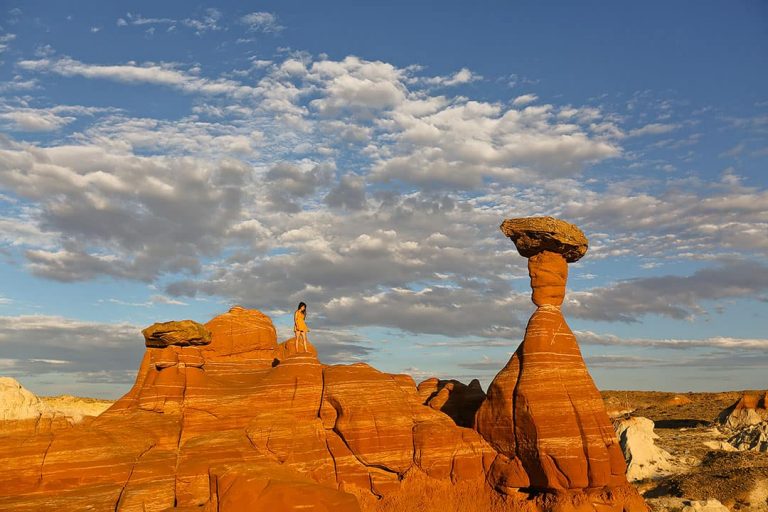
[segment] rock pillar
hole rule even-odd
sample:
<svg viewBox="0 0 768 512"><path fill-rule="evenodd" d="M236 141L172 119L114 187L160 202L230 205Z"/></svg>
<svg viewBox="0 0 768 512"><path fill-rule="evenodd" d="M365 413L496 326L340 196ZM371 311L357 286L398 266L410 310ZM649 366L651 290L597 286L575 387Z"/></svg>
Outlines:
<svg viewBox="0 0 768 512"><path fill-rule="evenodd" d="M527 258L532 290L532 300L537 308L528 323L523 341L508 363L490 384L486 401L480 407L475 418L475 429L504 456L496 473L505 487L513 487L521 465L530 481L526 487L543 490L582 489L626 484L624 458L600 395L586 367L577 342L559 309L564 299L568 272L567 263L578 260L587 251L587 239L577 227L550 217L506 220L501 230L514 241L520 254ZM504 467L512 467L511 475L504 474Z"/></svg>

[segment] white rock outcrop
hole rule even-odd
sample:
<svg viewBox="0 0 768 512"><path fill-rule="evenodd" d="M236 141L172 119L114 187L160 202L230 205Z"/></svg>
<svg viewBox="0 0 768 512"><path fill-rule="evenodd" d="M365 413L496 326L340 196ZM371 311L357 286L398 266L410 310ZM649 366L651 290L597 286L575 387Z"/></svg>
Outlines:
<svg viewBox="0 0 768 512"><path fill-rule="evenodd" d="M10 377L0 377L0 421L13 421L46 418L51 419L64 419L71 424L79 423L86 417L99 415L112 405L112 401L76 397L64 395L56 397L39 397L25 388L16 380Z"/></svg>
<svg viewBox="0 0 768 512"><path fill-rule="evenodd" d="M67 395L53 397L42 397L41 400L45 403L48 408L56 413L64 416L72 423L80 423L85 417L94 416L98 416L110 407L114 401L78 397Z"/></svg>
<svg viewBox="0 0 768 512"><path fill-rule="evenodd" d="M648 418L640 417L633 417L617 421L614 426L627 463L627 478L631 481L662 477L673 472L674 466L674 457L660 447L655 446L655 440L660 437L654 433L654 422Z"/></svg>
<svg viewBox="0 0 768 512"><path fill-rule="evenodd" d="M0 377L0 420L17 420L36 419L47 413L51 412L41 399L25 388L15 379L8 377Z"/></svg>

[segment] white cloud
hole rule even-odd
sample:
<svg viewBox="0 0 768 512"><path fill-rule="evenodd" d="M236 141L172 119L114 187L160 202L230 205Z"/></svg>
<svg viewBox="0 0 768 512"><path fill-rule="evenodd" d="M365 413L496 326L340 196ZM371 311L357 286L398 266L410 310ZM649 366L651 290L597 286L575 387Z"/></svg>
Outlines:
<svg viewBox="0 0 768 512"><path fill-rule="evenodd" d="M206 8L201 17L193 18L186 18L181 21L182 24L195 30L196 35L201 35L211 31L218 31L224 29L220 24L223 15L218 9L212 8Z"/></svg>
<svg viewBox="0 0 768 512"><path fill-rule="evenodd" d="M676 124L655 123L651 123L629 131L628 134L631 137L636 137L648 135L658 135L668 133L679 128L680 126Z"/></svg>
<svg viewBox="0 0 768 512"><path fill-rule="evenodd" d="M4 53L8 48L8 44L16 38L16 35L11 33L8 33L0 35L0 54Z"/></svg>
<svg viewBox="0 0 768 512"><path fill-rule="evenodd" d="M136 307L151 307L158 304L187 306L189 304L185 302L162 295L152 295L147 301L141 302L130 302L119 299L111 298L106 300L106 302L125 306Z"/></svg>
<svg viewBox="0 0 768 512"><path fill-rule="evenodd" d="M240 21L247 26L250 31L269 33L274 33L282 31L285 28L279 24L277 17L275 14L267 12L252 12L241 17Z"/></svg>
<svg viewBox="0 0 768 512"><path fill-rule="evenodd" d="M581 344L607 346L641 347L648 348L656 348L685 351L696 348L703 348L748 351L765 351L768 347L768 339L760 338L756 339L727 337L722 336L697 339L678 339L672 338L666 339L624 338L609 334L600 334L589 331L576 331L575 335Z"/></svg>
<svg viewBox="0 0 768 512"><path fill-rule="evenodd" d="M74 121L75 117L65 117L59 116L52 112L39 109L18 109L8 112L0 112L0 119L10 122L10 128L18 131L37 132L54 131Z"/></svg>
<svg viewBox="0 0 768 512"><path fill-rule="evenodd" d="M467 68L463 68L452 75L431 77L418 79L412 79L408 82L419 83L424 83L429 85L447 87L465 84L481 80L483 77L473 72Z"/></svg>
<svg viewBox="0 0 768 512"><path fill-rule="evenodd" d="M500 105L471 101L448 106L430 115L418 116L397 112L393 117L394 134L389 137L397 143L374 166L372 177L380 181L401 180L422 185L441 184L476 187L482 184L484 178L516 182L529 182L565 175L577 174L590 163L618 156L621 150L618 145L609 141L593 139L576 125L568 125L566 131L554 118L550 106L528 107L520 111L514 109L504 110Z"/></svg>
<svg viewBox="0 0 768 512"><path fill-rule="evenodd" d="M188 93L197 93L209 95L231 95L237 97L252 96L255 92L254 88L243 85L235 81L221 78L215 79L206 79L175 68L169 64L159 64L149 63L142 65L131 63L120 65L105 65L87 64L68 57L52 58L46 58L35 60L23 60L18 63L19 67L28 71L53 73L68 77L77 76L93 79L103 79L129 83L142 83L174 87Z"/></svg>
<svg viewBox="0 0 768 512"><path fill-rule="evenodd" d="M518 107L527 105L534 102L538 100L538 96L535 94L526 94L517 97L513 100L512 105Z"/></svg>

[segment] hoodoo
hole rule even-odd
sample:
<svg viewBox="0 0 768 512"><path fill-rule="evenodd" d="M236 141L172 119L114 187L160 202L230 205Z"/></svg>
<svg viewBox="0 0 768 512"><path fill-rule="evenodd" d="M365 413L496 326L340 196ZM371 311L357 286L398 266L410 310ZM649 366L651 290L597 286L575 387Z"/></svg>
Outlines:
<svg viewBox="0 0 768 512"><path fill-rule="evenodd" d="M499 490L522 488L551 491L622 487L628 490L625 504L615 503L614 509L646 510L643 501L627 484L624 457L600 395L586 367L577 342L559 309L564 299L568 270L567 263L577 261L587 252L588 240L575 225L549 217L505 220L500 229L515 243L519 253L527 258L532 291L532 301L537 307L529 321L523 341L507 364L493 380L475 418L475 428L499 453L489 476Z"/></svg>

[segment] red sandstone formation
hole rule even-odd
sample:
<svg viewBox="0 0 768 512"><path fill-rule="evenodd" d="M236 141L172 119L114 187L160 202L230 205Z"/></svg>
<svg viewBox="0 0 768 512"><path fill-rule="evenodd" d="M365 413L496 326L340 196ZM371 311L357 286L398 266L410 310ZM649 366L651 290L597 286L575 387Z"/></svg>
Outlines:
<svg viewBox="0 0 768 512"><path fill-rule="evenodd" d="M463 512L518 511L646 511L634 488L626 486L623 459L601 401L585 367L576 342L559 311L567 274L566 259L548 250L531 256L530 265L534 302L538 305L519 351L493 381L486 399L476 380L469 384L431 379L417 387L410 376L385 374L365 364L323 366L314 349L298 352L293 339L278 344L272 320L258 311L236 307L203 325L191 321L157 324L145 330L146 351L133 388L102 415L65 430L0 431L0 511L76 510L145 511L288 511L459 510ZM561 247L573 254L587 247L575 238L551 239L530 228L524 236L526 247ZM462 427L473 422L477 430Z"/></svg>
<svg viewBox="0 0 768 512"><path fill-rule="evenodd" d="M236 307L202 326L191 321L181 325L161 324L145 330L147 348L134 387L104 414L78 427L51 435L0 436L0 509L7 510L158 510L197 508L222 511L303 509L337 511L359 511L356 497L346 491L381 497L397 490L405 473L419 471L434 478L452 481L475 480L480 486L495 454L474 430L457 427L448 416L423 405L410 376L384 374L367 365L325 366L318 362L314 346L307 353L295 351L294 339L277 345L275 330L269 318L259 312ZM194 344L210 331L209 344Z"/></svg>
<svg viewBox="0 0 768 512"><path fill-rule="evenodd" d="M532 300L537 307L528 324L523 342L489 387L487 398L478 411L475 420L475 428L500 454L491 471L491 480L500 491L524 487L545 490L577 490L627 486L624 458L600 396L587 370L577 342L559 309L564 299L567 276L567 260L576 261L586 250L586 239L577 228L554 218L506 220L501 229L517 244L520 253L527 257L532 290ZM643 500L630 494L629 502L623 505L631 509L644 510ZM611 510L621 510L622 503L613 503Z"/></svg>
<svg viewBox="0 0 768 512"><path fill-rule="evenodd" d="M486 396L478 380L474 379L467 385L455 380L439 380L435 378L430 378L420 383L417 388L420 397L425 404L450 416L457 425L464 427L472 427L474 423L474 418L477 410L485 399Z"/></svg>

